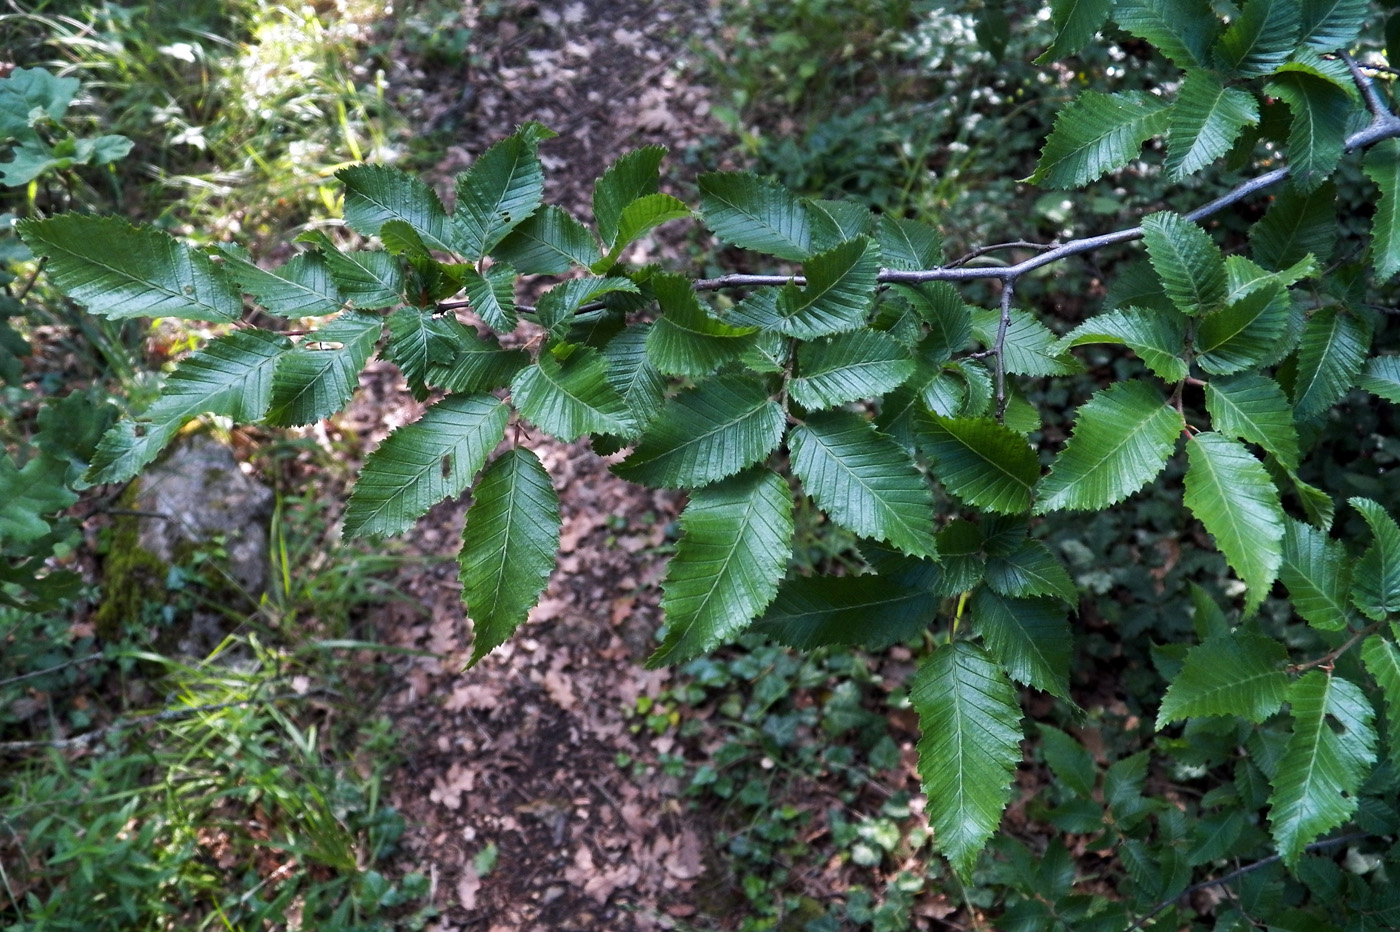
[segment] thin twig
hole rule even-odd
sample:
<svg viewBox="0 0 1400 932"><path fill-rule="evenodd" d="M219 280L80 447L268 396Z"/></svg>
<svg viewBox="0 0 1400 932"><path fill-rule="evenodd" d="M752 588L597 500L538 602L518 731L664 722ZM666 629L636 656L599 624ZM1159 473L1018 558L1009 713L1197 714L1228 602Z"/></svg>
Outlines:
<svg viewBox="0 0 1400 932"><path fill-rule="evenodd" d="M996 386L996 419L1003 422L1007 403L1005 388L1005 365L1004 354L1005 342L1011 319L1011 312L1015 286L1015 279L1008 279L1003 282L1001 298L1001 314L996 338L992 349L996 358L995 374Z"/></svg>
<svg viewBox="0 0 1400 932"><path fill-rule="evenodd" d="M1376 622L1356 632L1343 644L1320 657L1312 660L1292 665L1287 668L1289 673L1300 673L1316 667L1328 667L1363 639L1384 627L1382 622Z"/></svg>
<svg viewBox="0 0 1400 932"><path fill-rule="evenodd" d="M1008 242L976 247L963 256L948 264L949 268L960 267L975 259L995 251L1018 248L1045 251L1055 248L1055 244L1036 243L1024 240Z"/></svg>
<svg viewBox="0 0 1400 932"><path fill-rule="evenodd" d="M70 667L89 663L103 658L104 654L98 652L84 657L75 659L47 668L31 672L6 679L0 681L0 687L8 686L16 683L54 673Z"/></svg>
<svg viewBox="0 0 1400 932"><path fill-rule="evenodd" d="M27 296L35 286L40 275L47 263L49 257L45 256L40 259L33 271L24 284L16 298L17 301L23 302Z"/></svg>
<svg viewBox="0 0 1400 932"><path fill-rule="evenodd" d="M1347 65L1354 81L1359 89L1373 117L1382 120L1390 113L1370 76L1366 75L1353 56L1343 50L1339 55Z"/></svg>
<svg viewBox="0 0 1400 932"><path fill-rule="evenodd" d="M1281 860L1282 855L1273 855L1249 864L1221 877L1200 882L1185 889L1175 896L1159 903L1150 911L1133 922L1124 932L1134 932L1156 915L1174 903L1178 902L1201 890L1212 886L1227 885L1245 875ZM1353 833L1346 835L1312 843L1303 848L1306 853L1371 837L1368 833Z"/></svg>

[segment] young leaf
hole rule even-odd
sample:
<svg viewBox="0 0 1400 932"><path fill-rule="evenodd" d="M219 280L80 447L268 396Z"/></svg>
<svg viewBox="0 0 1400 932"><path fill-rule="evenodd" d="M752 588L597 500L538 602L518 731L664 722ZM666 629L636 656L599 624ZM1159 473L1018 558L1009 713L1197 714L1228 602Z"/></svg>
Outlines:
<svg viewBox="0 0 1400 932"><path fill-rule="evenodd" d="M486 325L498 333L505 333L513 330L517 323L514 293L516 270L508 264L502 262L491 267L483 274L471 268L464 269L463 285L471 307Z"/></svg>
<svg viewBox="0 0 1400 932"><path fill-rule="evenodd" d="M280 356L273 374L270 406L266 416L267 422L275 426L299 426L313 423L341 409L350 399L358 383L359 373L369 359L382 332L384 321L380 316L348 311L302 338L298 346Z"/></svg>
<svg viewBox="0 0 1400 932"><path fill-rule="evenodd" d="M1378 280L1390 280L1400 268L1400 174L1400 141L1389 139L1376 144L1366 152L1363 162L1364 172L1381 191L1371 226L1371 258Z"/></svg>
<svg viewBox="0 0 1400 932"><path fill-rule="evenodd" d="M1353 566L1341 542L1330 539L1325 531L1288 518L1285 527L1282 561L1279 574L1280 580L1287 588L1296 612L1315 628L1326 630L1344 630L1352 617L1348 596Z"/></svg>
<svg viewBox="0 0 1400 932"><path fill-rule="evenodd" d="M506 640L525 619L545 586L557 556L561 523L557 495L546 471L533 451L518 447L507 451L486 469L476 487L466 518L460 562L463 598L474 627L471 666Z"/></svg>
<svg viewBox="0 0 1400 932"><path fill-rule="evenodd" d="M1026 540L1010 553L989 555L984 572L985 581L992 591L1008 597L1023 598L1038 596L1056 596L1073 609L1078 608L1079 598L1075 585L1068 572L1045 544L1034 540Z"/></svg>
<svg viewBox="0 0 1400 932"><path fill-rule="evenodd" d="M1320 415L1343 398L1356 383L1371 342L1371 328L1364 318L1334 307L1328 307L1321 310L1308 319L1299 344L1293 394L1297 421L1306 421Z"/></svg>
<svg viewBox="0 0 1400 932"><path fill-rule="evenodd" d="M898 218L883 213L878 220L877 237L883 260L890 268L904 270L922 270L938 267L943 261L941 234L932 226L913 220Z"/></svg>
<svg viewBox="0 0 1400 932"><path fill-rule="evenodd" d="M1175 447L1176 438L1185 425L1180 413L1165 405L1155 390L1143 382L1120 382L1100 392L1080 408L1071 438L1054 462L1051 473L1040 481L1037 491L1036 515L1058 510L1097 510L1122 500L1157 477Z"/></svg>
<svg viewBox="0 0 1400 932"><path fill-rule="evenodd" d="M635 428L626 404L608 382L603 358L595 351L587 347L576 347L563 364L550 353L542 353L534 365L521 370L511 382L512 399L521 415L548 433L566 442L571 442L586 434L629 436Z"/></svg>
<svg viewBox="0 0 1400 932"><path fill-rule="evenodd" d="M399 169L383 165L362 164L342 169L335 174L345 186L344 216L347 223L364 236L378 235L386 222L394 220L405 222L417 233L428 248L450 253L454 251L449 232L449 218L435 191L420 179Z"/></svg>
<svg viewBox="0 0 1400 932"><path fill-rule="evenodd" d="M873 302L879 266L879 250L873 240L863 237L839 245L830 250L811 257L802 264L807 281L806 287L786 285L780 293L778 308L783 333L805 339L856 329L865 322Z"/></svg>
<svg viewBox="0 0 1400 932"><path fill-rule="evenodd" d="M618 239L619 223L624 209L640 198L656 193L659 182L659 165L668 150L662 146L647 146L626 153L613 162L595 184L592 201L595 220L605 247L611 248Z"/></svg>
<svg viewBox="0 0 1400 932"><path fill-rule="evenodd" d="M794 261L803 261L811 252L812 236L806 208L790 191L778 184L744 172L716 172L700 175L701 213L705 223L716 236L732 245Z"/></svg>
<svg viewBox="0 0 1400 932"><path fill-rule="evenodd" d="M1236 437L1258 445L1275 456L1281 465L1290 470L1297 469L1299 457L1297 433L1289 400L1275 381L1258 373L1211 380L1205 388L1205 399L1213 430L1228 437Z"/></svg>
<svg viewBox="0 0 1400 932"><path fill-rule="evenodd" d="M96 315L117 319L135 317L167 317L228 323L242 316L243 298L224 273L206 255L179 242L167 234L148 227L136 227L119 218L92 216L71 212L40 220L21 220L14 228L36 257L47 257L46 272L53 284Z"/></svg>
<svg viewBox="0 0 1400 932"><path fill-rule="evenodd" d="M1293 185L1304 192L1314 190L1331 175L1342 155L1349 121L1357 106L1349 94L1330 81L1305 72L1292 71L1275 75L1266 88L1266 93L1283 99L1288 105L1292 118L1287 150ZM1278 0L1279 6L1291 6L1297 0Z"/></svg>
<svg viewBox="0 0 1400 932"><path fill-rule="evenodd" d="M1394 404L1400 404L1400 356L1391 355L1387 356L1374 356L1367 360L1365 369L1359 380L1359 386L1369 392Z"/></svg>
<svg viewBox="0 0 1400 932"><path fill-rule="evenodd" d="M346 536L392 536L402 532L437 503L462 493L503 438L510 412L505 403L489 395L450 395L427 409L419 420L396 429L368 456L348 500L342 533Z"/></svg>
<svg viewBox="0 0 1400 932"><path fill-rule="evenodd" d="M512 266L521 274L565 274L574 266L591 269L602 260L597 243L584 225L569 213L554 205L548 205L518 226L490 251L493 257Z"/></svg>
<svg viewBox="0 0 1400 932"><path fill-rule="evenodd" d="M1289 691L1290 681L1283 668L1288 659L1286 647L1274 638L1242 632L1236 632L1209 639L1189 650L1181 670L1169 685L1158 712L1155 727L1159 730L1172 722L1199 716L1238 716L1255 723L1262 722L1279 710Z"/></svg>
<svg viewBox="0 0 1400 932"><path fill-rule="evenodd" d="M988 654L1002 666L1013 680L1070 701L1068 677L1072 648L1072 639L1064 605L1049 598L1008 598L986 587L979 587L969 605L973 622L986 644Z"/></svg>
<svg viewBox="0 0 1400 932"><path fill-rule="evenodd" d="M632 454L613 471L625 479L655 487L696 487L719 481L767 457L780 443L784 425L783 411L761 383L740 375L727 375L683 391L667 401L643 434Z"/></svg>
<svg viewBox="0 0 1400 932"><path fill-rule="evenodd" d="M886 541L912 556L935 556L932 491L905 450L857 414L842 411L816 412L790 431L788 440L792 469L819 507L837 523L861 536Z"/></svg>
<svg viewBox="0 0 1400 932"><path fill-rule="evenodd" d="M1057 356L1075 346L1097 343L1112 343L1129 346L1149 369L1165 381L1171 383L1179 382L1188 375L1188 367L1183 357L1185 338L1185 320L1174 307L1164 311L1134 307L1126 307L1093 317L1072 330L1061 339L1055 350Z"/></svg>
<svg viewBox="0 0 1400 932"><path fill-rule="evenodd" d="M937 649L916 672L910 686L910 700L919 716L922 737L918 745L920 774L938 847L965 881L969 879L981 849L996 829L1011 795L1014 770L1022 759L1020 713L1016 692L1005 674L981 647L965 641L954 641Z"/></svg>
<svg viewBox="0 0 1400 932"><path fill-rule="evenodd" d="M1184 315L1197 316L1217 310L1224 302L1226 294L1226 277L1224 259L1218 246L1200 226L1175 213L1159 212L1146 217L1142 223L1143 237L1152 266L1162 280L1167 295Z"/></svg>
<svg viewBox="0 0 1400 932"><path fill-rule="evenodd" d="M1043 149L1035 173L1027 180L1051 188L1065 189L1079 187L1122 167L1136 157L1147 139L1166 130L1169 124L1169 110L1160 98L1138 91L1128 91L1110 95L1086 90L1060 112Z"/></svg>
<svg viewBox="0 0 1400 932"><path fill-rule="evenodd" d="M908 351L892 337L878 331L860 330L801 344L797 351L798 375L788 383L792 399L810 411L833 407L857 400L880 397L906 381L914 372L915 364Z"/></svg>
<svg viewBox="0 0 1400 932"><path fill-rule="evenodd" d="M1292 706L1293 730L1273 777L1269 819L1275 842L1285 865L1295 870L1306 847L1323 833L1342 825L1357 808L1357 792L1375 760L1374 711L1361 689L1341 678L1313 669L1291 687L1288 698Z"/></svg>
<svg viewBox="0 0 1400 932"><path fill-rule="evenodd" d="M1207 0L1115 0L1113 18L1123 30L1148 42L1181 68L1206 67L1211 64L1209 51L1220 31L1220 25Z"/></svg>
<svg viewBox="0 0 1400 932"><path fill-rule="evenodd" d="M1241 14L1231 23L1213 49L1218 66L1245 77L1253 77L1271 74L1288 59L1297 41L1300 20L1298 0L1245 0Z"/></svg>
<svg viewBox="0 0 1400 932"><path fill-rule="evenodd" d="M970 506L1003 514L1018 514L1029 510L1033 486L1040 476L1039 458L1021 436L993 419L949 419L932 415L921 437L921 448L932 460L933 474L951 494Z"/></svg>
<svg viewBox="0 0 1400 932"><path fill-rule="evenodd" d="M225 248L222 262L229 276L270 314L291 319L325 316L339 313L345 303L321 255L315 252L300 253L276 269L264 270L231 249Z"/></svg>
<svg viewBox="0 0 1400 932"><path fill-rule="evenodd" d="M1108 17L1113 5L1113 0L1050 0L1052 20L1056 30L1056 36L1050 47L1034 61L1038 64L1045 64L1074 56L1092 39Z"/></svg>
<svg viewBox="0 0 1400 932"><path fill-rule="evenodd" d="M752 470L694 492L680 517L682 534L664 580L662 606L670 629L661 647L647 660L650 667L688 660L733 638L767 607L776 594L790 554L793 528L791 495L785 481L769 470Z"/></svg>
<svg viewBox="0 0 1400 932"><path fill-rule="evenodd" d="M794 577L783 582L764 616L750 630L796 649L807 650L830 645L852 645L874 650L883 648L917 635L935 620L940 598L926 582L871 574L856 576ZM933 575L937 573L936 567L928 565Z"/></svg>
<svg viewBox="0 0 1400 932"><path fill-rule="evenodd" d="M1282 541L1285 516L1280 503L1279 494L1263 465L1240 444L1217 433L1207 432L1195 435L1187 445L1189 464L1186 475L1184 503L1211 534L1229 564L1248 586L1244 614L1249 615L1261 604L1277 575L1282 558Z"/></svg>
<svg viewBox="0 0 1400 932"><path fill-rule="evenodd" d="M1244 126L1257 124L1259 119L1258 101L1250 93L1240 88L1226 87L1215 73L1203 70L1188 70L1172 110L1167 142L1168 152L1165 165L1171 177L1180 180L1198 171L1229 152Z"/></svg>
<svg viewBox="0 0 1400 932"><path fill-rule="evenodd" d="M1375 538L1354 568L1351 595L1351 602L1366 616L1377 621L1384 620L1389 614L1400 611L1400 529L1393 518L1377 503L1369 499L1357 497L1350 499L1350 503L1365 518Z"/></svg>
<svg viewBox="0 0 1400 932"><path fill-rule="evenodd" d="M508 233L538 210L542 202L544 189L543 169L536 153L539 141L554 134L538 124L528 123L511 136L494 144L477 158L466 171L458 175L456 185L457 201L453 221L454 251L475 262L487 255Z"/></svg>
<svg viewBox="0 0 1400 932"><path fill-rule="evenodd" d="M652 277L650 284L663 313L653 324L647 337L646 352L658 370L669 375L694 378L708 375L738 356L753 343L748 337L756 331L751 327L735 327L710 315L697 297L689 281L680 275L658 274Z"/></svg>

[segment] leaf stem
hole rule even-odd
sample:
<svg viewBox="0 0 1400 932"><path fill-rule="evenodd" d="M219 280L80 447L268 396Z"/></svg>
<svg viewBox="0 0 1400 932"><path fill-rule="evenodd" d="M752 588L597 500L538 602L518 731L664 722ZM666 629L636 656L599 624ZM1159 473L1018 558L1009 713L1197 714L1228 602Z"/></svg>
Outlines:
<svg viewBox="0 0 1400 932"><path fill-rule="evenodd" d="M1292 665L1287 668L1287 673L1296 674L1317 667L1331 668L1335 661L1362 640L1370 635L1375 633L1383 627L1384 622L1375 622L1356 632L1343 644L1320 657L1312 660Z"/></svg>

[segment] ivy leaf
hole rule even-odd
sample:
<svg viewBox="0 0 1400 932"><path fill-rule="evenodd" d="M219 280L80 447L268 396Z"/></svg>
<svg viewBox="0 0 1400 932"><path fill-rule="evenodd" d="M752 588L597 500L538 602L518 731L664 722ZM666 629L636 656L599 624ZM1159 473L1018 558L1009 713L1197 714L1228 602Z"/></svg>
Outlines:
<svg viewBox="0 0 1400 932"><path fill-rule="evenodd" d="M698 180L701 199L701 213L707 227L723 241L735 246L798 262L807 258L811 251L812 236L807 209L786 187L746 172L716 172L701 175Z"/></svg>
<svg viewBox="0 0 1400 932"><path fill-rule="evenodd" d="M711 374L722 365L735 359L753 343L748 337L756 331L751 327L735 327L710 315L697 297L688 279L674 274L655 274L650 283L663 314L653 324L647 337L647 354L658 370L668 375L693 378Z"/></svg>
<svg viewBox="0 0 1400 932"><path fill-rule="evenodd" d="M407 223L420 236L427 247L449 253L454 252L447 214L436 192L420 179L399 169L383 165L362 164L342 169L335 175L345 186L344 216L347 223L364 236L378 235L386 222L397 220Z"/></svg>
<svg viewBox="0 0 1400 932"><path fill-rule="evenodd" d="M533 451L514 447L487 466L473 494L473 503L467 512L460 561L463 598L473 625L473 650L469 667L505 641L525 619L543 590L556 561L561 522L557 495L546 471Z"/></svg>
<svg viewBox="0 0 1400 932"><path fill-rule="evenodd" d="M1359 380L1359 386L1369 392L1394 404L1400 404L1400 356L1375 356L1367 360L1365 369Z"/></svg>
<svg viewBox="0 0 1400 932"><path fill-rule="evenodd" d="M340 293L323 258L316 252L300 253L276 269L264 270L229 247L224 249L222 261L230 277L271 315L294 319L325 316L340 313L346 300Z"/></svg>
<svg viewBox="0 0 1400 932"><path fill-rule="evenodd" d="M830 250L811 257L802 264L807 283L803 288L789 284L780 293L778 307L782 333L806 339L852 330L864 324L873 302L879 267L879 251L873 240L863 237L839 245Z"/></svg>
<svg viewBox="0 0 1400 932"><path fill-rule="evenodd" d="M883 261L892 269L915 271L938 267L943 262L942 235L932 226L918 221L881 214L877 227L877 237Z"/></svg>
<svg viewBox="0 0 1400 932"><path fill-rule="evenodd" d="M619 225L623 211L638 199L657 192L659 182L659 166L668 149L662 146L647 146L626 153L613 162L595 184L592 200L594 217L605 247L612 248L619 237Z"/></svg>
<svg viewBox="0 0 1400 932"><path fill-rule="evenodd" d="M1289 691L1290 681L1283 668L1288 659L1286 647L1274 638L1242 632L1235 632L1210 638L1188 650L1181 671L1171 680L1158 712L1156 727L1159 731L1172 722L1199 716L1237 716L1256 723L1262 722L1279 710Z"/></svg>
<svg viewBox="0 0 1400 932"><path fill-rule="evenodd" d="M1239 438L1258 445L1273 455L1287 470L1297 470L1299 458L1297 432L1293 419L1292 408L1286 396L1275 381L1258 373L1238 376L1213 380L1206 385L1205 398L1213 429L1222 435Z"/></svg>
<svg viewBox="0 0 1400 932"><path fill-rule="evenodd" d="M1217 310L1226 300L1226 270L1223 256L1218 246L1200 226L1175 213L1159 212L1146 217L1142 224L1143 236L1152 266L1162 280L1167 295L1180 312L1189 316L1197 316Z"/></svg>
<svg viewBox="0 0 1400 932"><path fill-rule="evenodd" d="M569 213L554 205L547 205L515 228L490 251L493 257L512 266L521 274L565 274L574 266L591 269L601 261L601 255L597 243L584 225Z"/></svg>
<svg viewBox="0 0 1400 932"><path fill-rule="evenodd" d="M514 294L516 270L508 264L502 262L481 273L471 268L463 269L463 286L471 307L486 325L496 331L502 333L514 330L517 322Z"/></svg>
<svg viewBox="0 0 1400 932"><path fill-rule="evenodd" d="M954 641L936 650L915 674L910 685L910 700L919 716L922 737L918 745L919 771L938 846L965 882L970 878L979 853L997 827L1011 796L1014 771L1021 760L1021 715L1015 689L997 664L978 646L965 641Z"/></svg>
<svg viewBox="0 0 1400 932"><path fill-rule="evenodd" d="M1121 501L1157 477L1175 447L1176 438L1185 425L1180 413L1165 405L1156 390L1141 382L1121 382L1101 391L1079 409L1071 438L1054 462L1051 473L1040 481L1037 491L1036 515L1058 510L1096 510Z"/></svg>
<svg viewBox="0 0 1400 932"><path fill-rule="evenodd" d="M1344 824L1357 808L1357 792L1375 760L1374 710L1359 687L1339 677L1313 669L1297 681L1288 692L1294 726L1271 782L1269 821L1274 839L1285 866L1296 869L1307 845L1324 833Z"/></svg>
<svg viewBox="0 0 1400 932"><path fill-rule="evenodd" d="M1249 234L1255 257L1265 267L1283 269L1311 254L1321 265L1331 258L1336 242L1336 190L1333 184L1325 183L1310 191L1302 191L1290 185L1284 188L1274 199L1264 218L1254 225Z"/></svg>
<svg viewBox="0 0 1400 932"><path fill-rule="evenodd" d="M1115 0L1113 18L1123 30L1148 42L1181 68L1206 67L1211 64L1209 51L1222 28L1207 0Z"/></svg>
<svg viewBox="0 0 1400 932"><path fill-rule="evenodd" d="M305 336L298 345L281 356L273 373L271 403L265 420L275 426L299 426L314 423L340 410L350 399L358 384L359 373L373 353L385 322L379 316L350 311L343 314Z"/></svg>
<svg viewBox="0 0 1400 932"><path fill-rule="evenodd" d="M1248 587L1244 614L1252 614L1262 602L1277 576L1282 557L1282 542L1285 517L1276 488L1263 465L1238 442L1213 432L1204 432L1193 437L1187 446L1189 463L1185 479L1185 504L1211 534L1227 561Z"/></svg>
<svg viewBox="0 0 1400 932"><path fill-rule="evenodd" d="M21 220L14 228L36 257L47 257L46 273L53 284L94 314L115 319L138 317L166 317L227 323L239 319L243 309L242 295L208 256L153 228L132 226L120 218L91 216L72 212L40 220Z"/></svg>
<svg viewBox="0 0 1400 932"><path fill-rule="evenodd" d="M1060 342L1053 332L1033 315L1019 309L1012 309L1002 348L1003 370L1007 373L1037 377L1069 374L1077 371L1075 360L1056 357L1061 351ZM985 347L995 346L1001 315L998 310L977 309L972 312L973 334Z"/></svg>
<svg viewBox="0 0 1400 932"><path fill-rule="evenodd" d="M1375 621L1382 621L1391 613L1400 612L1400 528L1383 507L1370 499L1355 497L1349 501L1371 527L1374 539L1354 568L1350 601L1364 614Z"/></svg>
<svg viewBox="0 0 1400 932"><path fill-rule="evenodd" d="M792 399L810 411L834 407L856 400L881 397L907 380L914 373L915 364L908 351L892 337L879 331L859 330L801 344L797 351L798 375L788 383Z"/></svg>
<svg viewBox="0 0 1400 932"><path fill-rule="evenodd" d="M876 431L873 425L851 411L816 412L790 431L788 440L792 469L819 507L837 523L861 536L886 541L910 555L931 557L936 555L933 520L934 508L931 490L907 452L889 437Z"/></svg>
<svg viewBox="0 0 1400 932"><path fill-rule="evenodd" d="M1361 655L1366 668L1380 687L1385 699L1389 756L1393 762L1400 754L1400 652L1392 642L1378 635L1372 635L1366 639L1361 648Z"/></svg>
<svg viewBox="0 0 1400 932"><path fill-rule="evenodd" d="M474 263L483 258L513 229L536 212L542 203L544 190L543 169L536 153L539 142L554 135L538 123L527 123L513 135L494 144L478 157L466 171L459 174L456 181L456 208L452 218L455 251Z"/></svg>
<svg viewBox="0 0 1400 932"><path fill-rule="evenodd" d="M548 433L565 442L571 442L586 434L629 436L635 427L626 404L608 382L603 358L594 349L576 346L565 362L561 363L550 353L541 354L535 364L519 371L511 382L511 396L521 415Z"/></svg>
<svg viewBox="0 0 1400 932"><path fill-rule="evenodd" d="M795 649L807 650L830 645L850 645L872 650L884 648L917 635L936 619L940 598L926 580L870 574L855 576L796 577L783 582L763 618L751 630ZM939 572L930 564L921 564L929 569L925 576Z"/></svg>
<svg viewBox="0 0 1400 932"><path fill-rule="evenodd" d="M1060 340L1055 354L1060 354L1075 346L1098 343L1109 343L1125 345L1132 349L1149 369L1168 383L1179 382L1188 375L1188 366L1182 357L1185 341L1185 319L1173 308L1164 311L1135 307L1128 307L1100 314L1074 328Z"/></svg>
<svg viewBox="0 0 1400 932"><path fill-rule="evenodd" d="M1068 679L1072 647L1072 639L1064 605L1053 599L1006 597L987 587L979 587L968 606L977 631L986 643L988 654L1004 667L1012 679L1071 702Z"/></svg>
<svg viewBox="0 0 1400 932"><path fill-rule="evenodd" d="M1371 227L1371 258L1377 278L1384 282L1400 271L1400 206L1396 203L1400 194L1400 141L1389 139L1377 143L1366 152L1363 162L1363 169L1368 177L1381 190Z"/></svg>
<svg viewBox="0 0 1400 932"><path fill-rule="evenodd" d="M1297 331L1290 335L1290 326L1296 327L1294 308L1291 292L1276 283L1271 283L1203 319L1200 324L1196 339L1199 366L1212 374L1223 375L1258 366L1290 349Z"/></svg>
<svg viewBox="0 0 1400 932"><path fill-rule="evenodd" d="M1050 0L1051 12L1056 35L1050 47L1035 60L1036 64L1046 64L1076 55L1104 24L1113 6L1113 0Z"/></svg>
<svg viewBox="0 0 1400 932"><path fill-rule="evenodd" d="M509 415L507 404L489 395L450 395L428 408L418 420L394 430L367 458L349 498L342 531L346 537L369 536L391 536L403 532L435 504L462 493L503 438Z"/></svg>
<svg viewBox="0 0 1400 932"><path fill-rule="evenodd" d="M672 488L701 486L724 479L767 457L780 443L785 422L781 407L771 399L765 386L738 374L720 377L683 391L667 401L643 434L632 454L613 471L624 479L655 487Z"/></svg>
<svg viewBox="0 0 1400 932"><path fill-rule="evenodd" d="M776 594L790 554L793 528L791 495L785 482L770 470L752 470L694 492L680 517L682 534L664 580L662 606L670 629L661 647L648 660L648 666L655 667L692 658L733 638L767 607Z"/></svg>
<svg viewBox="0 0 1400 932"><path fill-rule="evenodd" d="M1342 544L1329 538L1325 531L1289 518L1285 525L1282 562L1280 567L1279 578L1289 592L1295 611L1314 627L1323 630L1341 630L1346 629L1352 616L1348 595L1351 579L1351 563Z"/></svg>
<svg viewBox="0 0 1400 932"><path fill-rule="evenodd" d="M1330 306L1314 314L1306 323L1299 344L1293 390L1296 420L1306 421L1318 416L1340 401L1357 382L1371 342L1371 328L1364 318Z"/></svg>
<svg viewBox="0 0 1400 932"><path fill-rule="evenodd" d="M1113 94L1085 91L1060 112L1043 149L1035 173L1027 180L1051 188L1064 189L1080 187L1127 164L1138 155L1145 140L1166 130L1169 124L1169 110L1161 99L1139 91L1129 91Z"/></svg>
<svg viewBox="0 0 1400 932"><path fill-rule="evenodd" d="M1229 152L1244 126L1257 124L1259 120L1258 102L1249 92L1239 88L1226 87L1216 74L1203 70L1188 70L1171 112L1165 166L1173 179L1180 180L1198 171Z"/></svg>
<svg viewBox="0 0 1400 932"><path fill-rule="evenodd" d="M1040 475L1039 458L1023 437L993 419L950 419L932 415L921 439L921 448L933 462L933 473L951 494L971 506L1002 514L1018 514L1029 510L1033 488Z"/></svg>
<svg viewBox="0 0 1400 932"><path fill-rule="evenodd" d="M1275 75L1266 88L1266 93L1283 99L1288 105L1292 118L1287 147L1293 185L1303 191L1314 190L1331 175L1342 155L1349 121L1357 106L1351 96L1333 83L1305 72L1291 71ZM1297 0L1280 1L1279 6L1292 6Z"/></svg>
<svg viewBox="0 0 1400 932"><path fill-rule="evenodd" d="M1025 540L1011 553L989 555L984 572L985 581L992 591L1004 596L1019 598L1039 596L1055 596L1062 600L1072 609L1078 607L1079 599L1077 589L1068 572L1045 544L1034 540Z"/></svg>
<svg viewBox="0 0 1400 932"><path fill-rule="evenodd" d="M263 330L236 330L210 341L204 348L181 361L167 379L158 399L135 420L124 420L105 433L94 455L85 480L91 483L121 482L131 478L156 457L188 419L206 413L225 416L243 424L262 419L270 403L274 369L282 353L291 346L286 337Z"/></svg>
<svg viewBox="0 0 1400 932"><path fill-rule="evenodd" d="M1297 42L1300 20L1298 0L1246 0L1239 16L1232 21L1213 49L1215 58L1220 67L1244 77L1254 77L1271 74L1287 61Z"/></svg>

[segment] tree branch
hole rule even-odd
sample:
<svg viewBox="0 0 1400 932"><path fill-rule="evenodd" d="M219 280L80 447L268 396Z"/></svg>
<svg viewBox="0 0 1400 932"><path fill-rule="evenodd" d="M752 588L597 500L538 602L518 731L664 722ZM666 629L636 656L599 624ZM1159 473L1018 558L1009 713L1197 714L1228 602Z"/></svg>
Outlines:
<svg viewBox="0 0 1400 932"><path fill-rule="evenodd" d="M1340 51L1340 56L1347 65L1354 81L1359 89L1374 119L1383 119L1390 115L1387 108L1370 76L1366 75L1353 56L1345 51Z"/></svg>
<svg viewBox="0 0 1400 932"><path fill-rule="evenodd" d="M100 651L90 655L75 659L40 670L34 671L6 679L0 681L0 687L8 686L16 683L54 673L70 667L89 663L103 658L104 656Z"/></svg>

